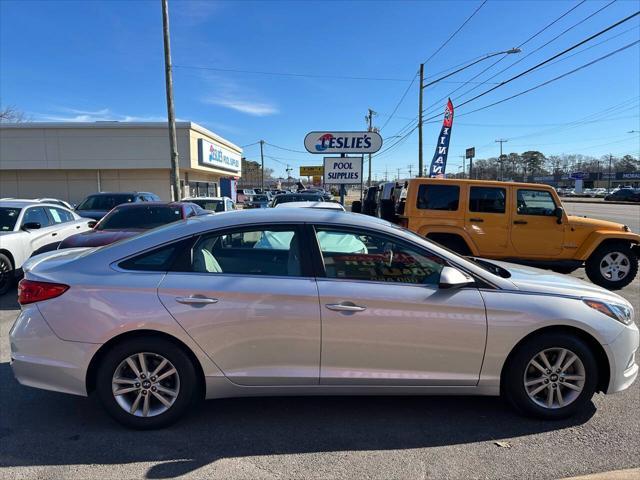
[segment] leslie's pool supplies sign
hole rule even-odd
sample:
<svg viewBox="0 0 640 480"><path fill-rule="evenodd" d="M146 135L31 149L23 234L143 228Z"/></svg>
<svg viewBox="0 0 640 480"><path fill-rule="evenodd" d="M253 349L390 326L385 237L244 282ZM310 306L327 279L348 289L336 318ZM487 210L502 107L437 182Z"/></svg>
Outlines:
<svg viewBox="0 0 640 480"><path fill-rule="evenodd" d="M304 141L305 148L309 153L318 154L357 154L374 153L380 150L382 143L382 138L378 133L366 131L356 132L334 131L336 132L315 131L307 134Z"/></svg>
<svg viewBox="0 0 640 480"><path fill-rule="evenodd" d="M324 182L327 184L357 184L361 183L362 177L362 157L324 157Z"/></svg>

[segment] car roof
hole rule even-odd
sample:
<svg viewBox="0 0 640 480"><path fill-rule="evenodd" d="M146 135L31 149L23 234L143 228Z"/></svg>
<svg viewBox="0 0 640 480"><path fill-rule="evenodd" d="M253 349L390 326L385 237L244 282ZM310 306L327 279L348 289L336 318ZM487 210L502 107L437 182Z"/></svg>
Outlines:
<svg viewBox="0 0 640 480"><path fill-rule="evenodd" d="M114 208L122 209L123 208L143 208L147 206L165 206L169 207L180 206L191 203L187 201L175 202L150 201L149 201L147 202L125 203L115 206Z"/></svg>
<svg viewBox="0 0 640 480"><path fill-rule="evenodd" d="M56 204L41 202L35 200L25 199L0 199L0 206L10 208L22 208L30 206L48 206L58 208L63 208L67 210L66 207Z"/></svg>
<svg viewBox="0 0 640 480"><path fill-rule="evenodd" d="M151 192L139 191L129 191L125 192L98 192L87 195L88 197L93 196L119 195L134 195L145 194L157 196L157 195Z"/></svg>
<svg viewBox="0 0 640 480"><path fill-rule="evenodd" d="M309 208L320 209L335 210L344 211L344 208L341 204L332 202L305 201L298 202L290 202L280 203L274 208Z"/></svg>
<svg viewBox="0 0 640 480"><path fill-rule="evenodd" d="M419 185L423 183L441 183L443 184L450 183L454 185L459 184L479 185L488 186L511 186L535 188L553 188L549 185L536 183L512 182L493 180L458 179L448 178L442 179L423 177L410 179L408 179L409 185Z"/></svg>
<svg viewBox="0 0 640 480"><path fill-rule="evenodd" d="M221 201L219 200L231 199L228 197L224 196L222 197L186 197L181 200L184 202L190 202L196 200L214 200Z"/></svg>

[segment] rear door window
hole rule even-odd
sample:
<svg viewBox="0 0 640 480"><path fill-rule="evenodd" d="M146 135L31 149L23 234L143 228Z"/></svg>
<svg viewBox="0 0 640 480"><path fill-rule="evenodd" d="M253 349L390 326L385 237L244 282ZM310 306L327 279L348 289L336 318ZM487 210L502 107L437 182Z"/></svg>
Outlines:
<svg viewBox="0 0 640 480"><path fill-rule="evenodd" d="M59 209L60 208L46 207L54 224L66 223L74 220L73 215L69 212L65 210Z"/></svg>
<svg viewBox="0 0 640 480"><path fill-rule="evenodd" d="M41 228L45 228L51 224L50 220L46 212L44 207L31 207L33 208L28 208L26 212L22 221L22 225L29 223L39 223Z"/></svg>
<svg viewBox="0 0 640 480"><path fill-rule="evenodd" d="M486 187L471 187L470 190L469 207L469 211L483 213L505 213L506 203L506 191L504 188Z"/></svg>
<svg viewBox="0 0 640 480"><path fill-rule="evenodd" d="M419 186L417 200L417 209L453 211L458 210L459 204L460 190L459 186L453 185L424 184Z"/></svg>

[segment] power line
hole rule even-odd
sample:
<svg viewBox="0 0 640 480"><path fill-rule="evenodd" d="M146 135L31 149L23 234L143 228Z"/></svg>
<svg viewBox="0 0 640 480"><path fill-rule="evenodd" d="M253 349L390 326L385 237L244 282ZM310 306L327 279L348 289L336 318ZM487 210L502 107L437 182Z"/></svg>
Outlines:
<svg viewBox="0 0 640 480"><path fill-rule="evenodd" d="M519 44L516 48L520 48L522 47L538 36L586 2L586 0L582 0L577 4L572 7L524 41ZM453 96L453 94L463 88L467 84L463 84L427 107L425 113L426 115L433 113L432 109L437 106L438 109L442 101ZM474 80L493 67L505 59L507 57L501 57L494 62L475 75L469 80ZM476 88L475 86L474 88L460 95L454 99L460 98ZM495 77L495 75L487 79L489 80Z"/></svg>
<svg viewBox="0 0 640 480"><path fill-rule="evenodd" d="M590 66L640 43L640 39L622 47L598 58L592 61L582 65L570 71L518 93L490 104L462 114L458 116L468 115L491 107L525 94L549 84ZM469 102L465 102L458 107L459 108Z"/></svg>
<svg viewBox="0 0 640 480"><path fill-rule="evenodd" d="M484 0L468 18L459 26L457 30L450 35L441 45L438 49L427 58L423 63L427 63L448 44L450 40L452 40L463 27L470 21L487 2L489 0Z"/></svg>
<svg viewBox="0 0 640 480"><path fill-rule="evenodd" d="M638 11L609 26L602 30L573 45L545 60L512 77L458 105L457 108L459 108L482 97L491 92L529 73L569 52L609 31L639 15L640 15L640 11ZM428 118L425 120L430 120L439 116L439 114Z"/></svg>
<svg viewBox="0 0 640 480"><path fill-rule="evenodd" d="M418 75L417 71L411 82L406 89L390 115L381 128L382 131L387 125L393 117L405 98L415 81Z"/></svg>
<svg viewBox="0 0 640 480"><path fill-rule="evenodd" d="M576 27L590 19L613 4L617 0L612 0L612 1L590 14L586 17L567 28L547 42L528 53L523 57L519 58L503 69L486 79L487 82L492 79L505 72L532 55L553 42ZM481 86L480 84L457 96L456 100L475 90Z"/></svg>
<svg viewBox="0 0 640 480"><path fill-rule="evenodd" d="M272 144L268 142L265 142L265 144L282 150L289 151L296 153L300 153L309 154L309 152L300 150L293 149Z"/></svg>
<svg viewBox="0 0 640 480"><path fill-rule="evenodd" d="M336 75L316 74L308 74L289 72L264 71L223 68L205 66L187 65L174 65L175 68L205 70L235 73L264 75L281 76L305 78L318 78L329 79L352 80L382 81L397 82L407 82L411 80L404 78L373 77L365 76Z"/></svg>

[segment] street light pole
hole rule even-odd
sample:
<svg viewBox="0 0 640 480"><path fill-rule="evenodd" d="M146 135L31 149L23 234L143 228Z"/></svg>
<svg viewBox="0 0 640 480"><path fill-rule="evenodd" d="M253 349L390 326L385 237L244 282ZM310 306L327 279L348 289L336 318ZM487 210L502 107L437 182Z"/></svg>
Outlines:
<svg viewBox="0 0 640 480"><path fill-rule="evenodd" d="M507 142L509 140L505 139L499 139L494 141L497 143L500 143L500 151L499 164L500 168L499 173L500 180L503 180L503 143Z"/></svg>
<svg viewBox="0 0 640 480"><path fill-rule="evenodd" d="M264 192L264 159L263 150L264 140L260 140L260 145L261 165L261 188L263 194Z"/></svg>
<svg viewBox="0 0 640 480"><path fill-rule="evenodd" d="M423 84L424 80L424 63L420 64L420 68L419 99L419 105L418 128L418 133L419 137L418 142L418 177L422 177L424 175L423 160L423 92L424 88Z"/></svg>
<svg viewBox="0 0 640 480"><path fill-rule="evenodd" d="M171 169L170 176L172 200L177 201L181 200L179 173L179 168L176 133L173 93L173 84L170 45L168 5L168 0L162 0L162 6L163 28L164 52L165 68L166 92L169 133L170 155L170 161Z"/></svg>
<svg viewBox="0 0 640 480"><path fill-rule="evenodd" d="M611 178L612 160L612 156L613 155L609 154L609 158L608 177L608 192L606 193L611 193Z"/></svg>
<svg viewBox="0 0 640 480"><path fill-rule="evenodd" d="M510 48L512 49L488 54L475 61L452 72L436 79L424 85L424 63L420 64L419 102L418 129L418 176L423 176L424 173L423 168L423 90L427 87L431 86L468 68L492 57L504 54L514 54L522 52L520 48Z"/></svg>

